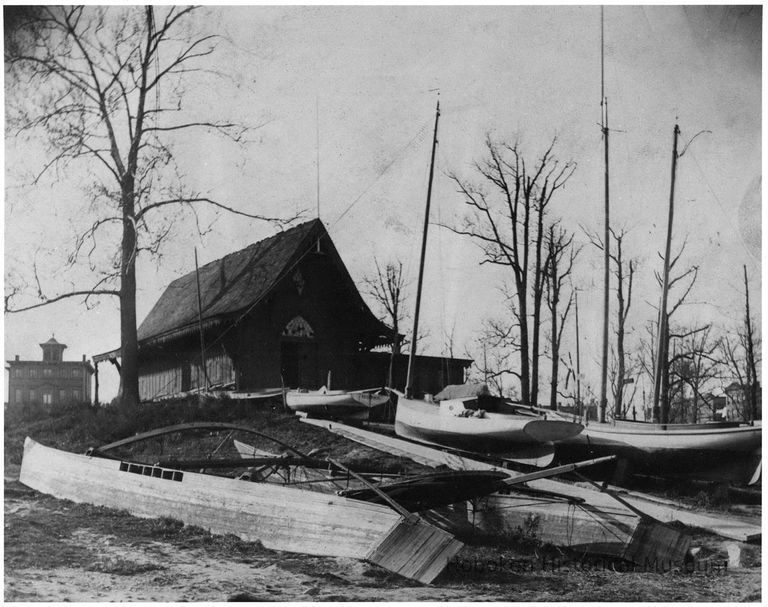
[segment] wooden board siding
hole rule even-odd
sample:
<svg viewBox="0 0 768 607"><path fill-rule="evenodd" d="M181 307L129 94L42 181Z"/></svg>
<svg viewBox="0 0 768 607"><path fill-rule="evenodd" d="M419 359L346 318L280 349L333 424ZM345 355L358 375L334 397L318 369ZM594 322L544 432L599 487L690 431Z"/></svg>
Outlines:
<svg viewBox="0 0 768 607"><path fill-rule="evenodd" d="M176 356L160 355L153 356L145 355L142 362L139 378L139 394L141 400L152 400L194 390L205 386L205 380L200 362L200 352L193 352L185 351ZM232 383L235 379L233 361L220 346L208 352L206 362L209 383L214 386Z"/></svg>
<svg viewBox="0 0 768 607"><path fill-rule="evenodd" d="M247 541L260 541L266 548L317 555L364 559L371 555L380 564L406 576L431 581L461 546L454 538L418 519L414 526L424 537L425 549L409 552L408 561L381 548L393 545L387 538L394 531L398 531L393 541L404 550L410 545L398 529L405 519L388 507L337 496L266 483L256 483L69 453L47 447L26 438L19 480L26 486L58 498L124 510L138 517L170 517L190 525L196 525L216 534L233 534Z"/></svg>

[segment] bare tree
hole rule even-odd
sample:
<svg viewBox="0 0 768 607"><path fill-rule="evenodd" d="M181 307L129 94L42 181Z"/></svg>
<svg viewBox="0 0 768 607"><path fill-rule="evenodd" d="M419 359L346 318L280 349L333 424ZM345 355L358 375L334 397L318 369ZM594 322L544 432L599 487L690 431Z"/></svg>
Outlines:
<svg viewBox="0 0 768 607"><path fill-rule="evenodd" d="M91 201L92 222L76 239L68 264L88 264L95 274L94 282L53 294L44 292L37 274L37 303L17 303L23 289L13 284L6 289L5 312L19 312L73 297L117 296L120 304L121 368L119 398L124 407L138 403L138 353L136 311L136 261L139 253L158 253L178 218L174 211L206 205L257 220L271 220L259 214L240 210L187 187L172 144L185 132L195 130L218 134L242 144L247 128L231 122L188 117L184 107L184 84L207 71L204 62L215 50L216 36L190 32L189 16L195 8L166 7L156 10L152 7L45 7L26 25L31 33L26 44L6 45L6 79L14 85L8 88L8 123L16 135L39 135L47 142L49 158L35 178L35 185L51 170L75 169L93 177L86 189ZM107 267L99 267L95 252L103 246L109 251Z"/></svg>
<svg viewBox="0 0 768 607"><path fill-rule="evenodd" d="M571 274L574 262L580 250L573 248L573 235L567 233L560 225L552 224L549 229L546 241L545 282L546 301L550 314L550 345L551 363L550 386L550 410L557 410L557 405L560 353L563 330L574 299L573 289L569 290L568 297L563 306L561 306L562 294L564 283Z"/></svg>
<svg viewBox="0 0 768 607"><path fill-rule="evenodd" d="M478 185L462 179L455 174L451 176L470 211L461 228L446 226L456 233L469 236L477 243L483 254L482 263L508 267L511 273L511 296L512 324L501 333L508 333L519 355L519 371L510 370L519 381L522 402L527 405L536 405L538 396L538 374L542 304L544 289L544 269L545 214L555 193L564 187L575 169L575 162L559 162L553 155L555 139L530 168L518 143L512 145L492 140L489 136L486 140L486 158L473 165L480 178Z"/></svg>
<svg viewBox="0 0 768 607"><path fill-rule="evenodd" d="M494 394L502 396L517 398L519 395L514 388L510 388L504 380L508 376L518 377L513 364L513 354L517 351L515 347L510 347L513 340L509 326L493 320L486 320L476 342L478 351L466 353L467 357L473 359L471 374L484 382Z"/></svg>
<svg viewBox="0 0 768 607"><path fill-rule="evenodd" d="M400 353L402 344L402 337L398 331L404 320L404 288L403 265L400 260L387 263L383 271L378 261L374 258L377 273L373 276L364 278L368 293L383 311L383 319L391 328L391 335L390 348L391 352L387 382L387 387L392 387L394 362L396 355Z"/></svg>
<svg viewBox="0 0 768 607"><path fill-rule="evenodd" d="M675 416L670 410L670 421L674 421L696 423L699 419L699 413L702 407L706 407L714 414L712 396L706 393L707 385L720 376L720 362L716 355L720 342L712 336L711 325L706 325L702 327L678 329L670 334L670 340L678 340L673 348L673 353L669 360L670 384L672 393L677 392L681 396L678 403L679 415ZM691 395L689 403L685 395L686 388L690 389ZM671 398L670 403L674 404Z"/></svg>
<svg viewBox="0 0 768 607"><path fill-rule="evenodd" d="M626 324L632 301L632 291L634 275L636 270L636 263L633 259L625 260L624 241L627 231L623 229L617 232L609 227L609 232L614 242L614 247L609 247L609 256L612 266L611 270L617 280L616 296L617 300L617 309L615 329L616 343L614 354L615 361L611 369L611 389L614 400L613 415L614 419L619 419L625 415L624 398L625 391L630 379L628 365L628 360L625 343L626 335ZM601 250L605 250L601 237L582 228L594 246Z"/></svg>
<svg viewBox="0 0 768 607"><path fill-rule="evenodd" d="M666 321L661 324L663 334L658 337L661 341L659 350L662 354L660 362L656 367L661 369L660 398L659 407L654 402L653 419L662 423L669 423L670 401L670 344L671 334L670 327L672 317L685 302L696 281L698 274L698 266L693 266L676 275L671 275L685 250L686 242L684 242L679 252L669 263L669 274L668 289L670 293L677 288L678 294L676 301L672 305L667 307ZM661 288L663 284L663 278L658 272L654 272L658 284ZM703 331L703 327L690 329L689 332ZM679 340L682 335L675 335Z"/></svg>
<svg viewBox="0 0 768 607"><path fill-rule="evenodd" d="M757 402L758 379L757 366L761 361L761 341L754 333L752 322L746 322L749 315L749 308L745 305L745 321L723 337L720 343L719 354L719 359L726 369L730 379L735 379L739 387L744 393L746 406L739 413L743 419L748 421L761 418L761 412ZM749 299L745 288L745 293Z"/></svg>

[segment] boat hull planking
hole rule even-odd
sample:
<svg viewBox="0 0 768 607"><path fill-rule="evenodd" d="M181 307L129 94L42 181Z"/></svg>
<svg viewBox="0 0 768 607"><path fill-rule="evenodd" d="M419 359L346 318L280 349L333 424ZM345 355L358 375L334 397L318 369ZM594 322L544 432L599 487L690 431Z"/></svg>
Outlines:
<svg viewBox="0 0 768 607"><path fill-rule="evenodd" d="M19 481L31 488L58 498L124 510L135 516L150 518L168 517L206 529L215 534L233 534L247 541L260 541L266 548L317 555L365 559L405 522L427 534L439 531L417 518L407 521L389 507L342 497L266 483L256 483L222 477L136 464L117 460L73 454L47 447L26 438ZM429 583L462 546L455 538L442 536L434 551L418 552L416 570L425 572L417 581Z"/></svg>

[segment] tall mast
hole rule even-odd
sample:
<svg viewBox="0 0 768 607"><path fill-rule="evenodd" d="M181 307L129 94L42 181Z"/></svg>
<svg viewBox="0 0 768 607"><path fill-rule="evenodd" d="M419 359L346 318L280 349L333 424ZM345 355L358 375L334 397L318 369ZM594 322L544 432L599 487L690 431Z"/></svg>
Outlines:
<svg viewBox="0 0 768 607"><path fill-rule="evenodd" d="M428 229L435 156L437 143L438 124L440 115L439 98L437 104L429 176L423 232L419 271L417 287L417 293L412 334L412 341L410 351L405 391L406 397L412 398L413 365L417 348L418 327L419 319L426 249Z"/></svg>
<svg viewBox="0 0 768 607"><path fill-rule="evenodd" d="M668 328L667 307L669 284L671 242L674 212L674 197L676 174L678 136L680 132L679 126L675 123L673 135L673 149L671 171L671 181L668 216L667 233L665 249L661 303L659 313L656 366L656 371L654 375L654 390L653 413L654 422L668 423L668 405L665 394L662 399L662 388L663 378L667 372L668 344Z"/></svg>
<svg viewBox="0 0 768 607"><path fill-rule="evenodd" d="M604 259L603 292L603 325L600 392L600 421L605 422L607 403L608 338L609 294L610 233L609 225L609 143L608 110L604 89L604 9L601 5L601 127L604 143L604 237L603 241Z"/></svg>
<svg viewBox="0 0 768 607"><path fill-rule="evenodd" d="M207 368L207 363L205 353L205 349L204 336L202 324L202 308L201 293L199 273L198 258L196 248L194 249L195 259L197 291L198 309L198 324L200 340L201 360L203 375L205 379L206 389L208 388L210 384L208 379ZM198 377L198 390L200 387Z"/></svg>
<svg viewBox="0 0 768 607"><path fill-rule="evenodd" d="M578 290L575 294L575 314L576 336L576 390L577 412L580 416L583 415L581 399L580 381L581 377L580 360L580 348L579 325L578 298Z"/></svg>
<svg viewBox="0 0 768 607"><path fill-rule="evenodd" d="M320 217L320 141L319 116L319 101L316 96L316 194L317 216L318 220Z"/></svg>

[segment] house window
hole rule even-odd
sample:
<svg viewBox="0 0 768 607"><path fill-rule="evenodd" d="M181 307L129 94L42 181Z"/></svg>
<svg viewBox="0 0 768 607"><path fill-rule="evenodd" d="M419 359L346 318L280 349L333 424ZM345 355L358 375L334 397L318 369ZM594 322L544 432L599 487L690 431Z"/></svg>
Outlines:
<svg viewBox="0 0 768 607"><path fill-rule="evenodd" d="M72 376L75 377L80 377L81 375L81 369L78 367L72 369Z"/></svg>
<svg viewBox="0 0 768 607"><path fill-rule="evenodd" d="M49 377L53 376L53 369L48 367L47 367L43 369L43 374L45 377Z"/></svg>
<svg viewBox="0 0 768 607"><path fill-rule="evenodd" d="M72 398L74 402L80 402L80 391L76 389L72 391Z"/></svg>
<svg viewBox="0 0 768 607"><path fill-rule="evenodd" d="M43 404L49 405L52 404L52 393L48 391L42 393L42 400Z"/></svg>
<svg viewBox="0 0 768 607"><path fill-rule="evenodd" d="M62 389L59 392L59 399L60 403L65 403L67 400L67 394L66 390Z"/></svg>
<svg viewBox="0 0 768 607"><path fill-rule="evenodd" d="M38 377L38 369L35 367L31 367L29 370L29 376L35 378L33 377Z"/></svg>
<svg viewBox="0 0 768 607"><path fill-rule="evenodd" d="M22 394L22 390L20 389L16 389L15 392L15 403L21 403L23 400Z"/></svg>
<svg viewBox="0 0 768 607"><path fill-rule="evenodd" d="M34 389L30 389L29 392L29 396L30 402L36 402L36 392Z"/></svg>

